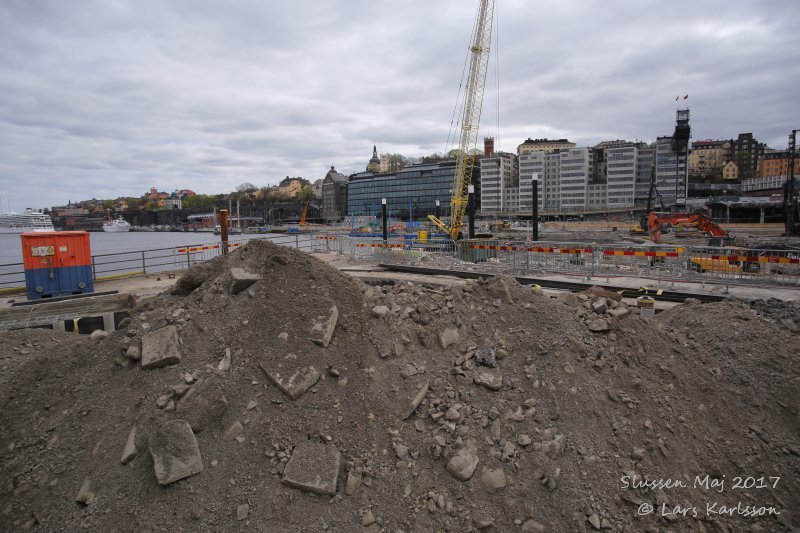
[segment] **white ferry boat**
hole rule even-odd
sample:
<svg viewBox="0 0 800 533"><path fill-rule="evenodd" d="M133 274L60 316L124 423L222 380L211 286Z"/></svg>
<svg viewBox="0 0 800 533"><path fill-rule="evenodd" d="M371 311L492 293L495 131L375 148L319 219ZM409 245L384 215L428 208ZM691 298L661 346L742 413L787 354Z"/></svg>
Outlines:
<svg viewBox="0 0 800 533"><path fill-rule="evenodd" d="M4 214L0 214L0 234L31 232L42 232L55 231L51 218L41 210L36 210L28 208L21 214L11 212Z"/></svg>
<svg viewBox="0 0 800 533"><path fill-rule="evenodd" d="M118 219L106 221L103 225L103 232L129 232L131 228L131 225L121 217L116 218Z"/></svg>

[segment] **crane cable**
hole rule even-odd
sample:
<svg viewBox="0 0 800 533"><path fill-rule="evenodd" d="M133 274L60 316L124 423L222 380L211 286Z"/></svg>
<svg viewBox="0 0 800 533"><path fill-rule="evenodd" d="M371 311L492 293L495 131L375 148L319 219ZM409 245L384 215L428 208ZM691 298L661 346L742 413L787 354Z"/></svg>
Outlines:
<svg viewBox="0 0 800 533"><path fill-rule="evenodd" d="M494 8L494 30L495 52L495 77L496 99L496 132L494 144L495 147L499 146L500 134L500 102L499 98L500 92L499 54L499 11L498 6L499 2L496 2Z"/></svg>
<svg viewBox="0 0 800 533"><path fill-rule="evenodd" d="M462 118L461 113L459 110L462 97L462 91L465 79L466 71L470 56L469 51L465 58L464 64L462 68L462 74L452 115L450 127L443 155L444 157L449 152L451 144L451 138L453 145L455 144L457 134L458 126Z"/></svg>

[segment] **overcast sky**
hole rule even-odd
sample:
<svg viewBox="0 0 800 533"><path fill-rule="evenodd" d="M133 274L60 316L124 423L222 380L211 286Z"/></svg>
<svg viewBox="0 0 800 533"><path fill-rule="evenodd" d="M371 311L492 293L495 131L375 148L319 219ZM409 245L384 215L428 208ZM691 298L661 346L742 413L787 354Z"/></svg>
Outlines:
<svg viewBox="0 0 800 533"><path fill-rule="evenodd" d="M0 211L65 204L69 200L139 196L152 186L168 191L187 187L199 193L226 193L242 183L274 184L287 175L319 180L331 165L346 174L364 170L375 143L380 153L395 152L414 157L444 151L478 2L461 0L261 0L224 2L217 0L2 0L0 8ZM650 140L673 131L677 96L689 95L693 139L730 138L747 131L774 148L785 149L789 129L800 128L800 38L797 26L800 4L797 0L546 1L497 0L498 39L489 66L480 136L497 136L497 149L511 151L528 137L568 138L582 147L610 139Z"/></svg>

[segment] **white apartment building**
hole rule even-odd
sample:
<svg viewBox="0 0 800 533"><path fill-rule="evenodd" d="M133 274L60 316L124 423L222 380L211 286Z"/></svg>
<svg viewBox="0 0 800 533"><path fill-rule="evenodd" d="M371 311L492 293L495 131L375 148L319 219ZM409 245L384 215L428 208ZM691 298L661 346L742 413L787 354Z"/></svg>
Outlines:
<svg viewBox="0 0 800 533"><path fill-rule="evenodd" d="M635 191L637 172L637 160L638 150L636 145L631 144L626 146L613 147L605 150L606 186L606 203L609 208L626 207L634 206L635 200Z"/></svg>
<svg viewBox="0 0 800 533"><path fill-rule="evenodd" d="M559 153L560 169L559 198L560 208L564 210L573 209L583 209L587 207L587 192L592 173L593 153L589 148L578 148Z"/></svg>
<svg viewBox="0 0 800 533"><path fill-rule="evenodd" d="M503 152L496 152L494 156L481 159L480 167L481 173L481 210L485 215L519 209L519 172L517 155Z"/></svg>
<svg viewBox="0 0 800 533"><path fill-rule="evenodd" d="M545 172L544 174L546 153L543 151L529 152L519 156L519 196L520 208L523 210L532 210L532 181L535 174L537 178L538 185L537 189L539 210L543 208L545 204Z"/></svg>

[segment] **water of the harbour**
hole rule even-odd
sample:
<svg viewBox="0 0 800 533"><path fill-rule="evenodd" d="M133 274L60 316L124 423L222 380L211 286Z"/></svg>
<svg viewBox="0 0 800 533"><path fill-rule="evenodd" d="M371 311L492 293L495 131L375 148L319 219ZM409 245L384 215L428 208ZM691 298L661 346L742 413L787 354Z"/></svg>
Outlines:
<svg viewBox="0 0 800 533"><path fill-rule="evenodd" d="M218 243L221 237L212 233L178 232L136 232L118 233L90 232L91 253L94 255L167 248L197 244ZM19 234L0 234L0 265L22 263L21 239ZM229 241L249 240L254 237L264 238L266 235L231 235Z"/></svg>

